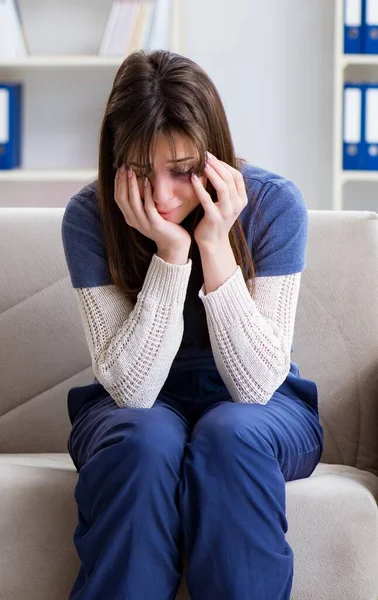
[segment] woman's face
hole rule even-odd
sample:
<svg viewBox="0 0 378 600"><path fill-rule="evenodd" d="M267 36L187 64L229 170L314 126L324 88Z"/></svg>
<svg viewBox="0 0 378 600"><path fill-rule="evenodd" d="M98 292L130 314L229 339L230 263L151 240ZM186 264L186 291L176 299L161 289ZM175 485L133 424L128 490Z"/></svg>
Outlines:
<svg viewBox="0 0 378 600"><path fill-rule="evenodd" d="M199 155L190 139L177 133L173 133L177 162L172 162L174 158L171 154L170 147L167 138L162 134L158 135L154 159L152 163L152 172L146 173L146 167L133 162L133 156L127 161L126 166L131 166L137 175L141 198L144 199L144 189L143 182L145 174L151 183L153 199L157 210L164 219L180 224L200 203L197 197L191 182L190 171L193 167L196 168L199 162ZM206 188L207 177L203 175L198 177Z"/></svg>

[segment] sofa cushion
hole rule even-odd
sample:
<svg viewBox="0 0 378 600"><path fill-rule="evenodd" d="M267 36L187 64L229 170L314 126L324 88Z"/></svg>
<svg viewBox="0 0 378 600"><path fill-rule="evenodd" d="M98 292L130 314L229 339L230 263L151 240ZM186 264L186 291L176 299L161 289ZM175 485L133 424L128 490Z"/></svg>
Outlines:
<svg viewBox="0 0 378 600"><path fill-rule="evenodd" d="M330 600L329 589L335 589L335 598L346 600L365 600L377 597L378 590L370 588L376 577L378 558L377 541L378 511L376 503L378 499L378 477L353 467L320 463L309 478L286 483L287 499L287 515L289 527L287 538L294 551L295 567L292 600L318 600L323 597ZM18 600L27 596L29 600L59 600L69 595L80 565L73 542L73 535L77 522L77 505L73 495L78 475L68 453L56 454L0 454L0 535L5 552L0 565L0 574L2 597ZM179 600L188 600L184 579L180 589Z"/></svg>
<svg viewBox="0 0 378 600"><path fill-rule="evenodd" d="M295 557L294 568L295 574L291 600L315 600L336 598L346 600L372 600L378 598L378 477L371 473L349 466L324 464L320 463L308 479L297 480L286 483L288 528L287 539L293 548ZM329 591L334 589L336 594L330 598Z"/></svg>

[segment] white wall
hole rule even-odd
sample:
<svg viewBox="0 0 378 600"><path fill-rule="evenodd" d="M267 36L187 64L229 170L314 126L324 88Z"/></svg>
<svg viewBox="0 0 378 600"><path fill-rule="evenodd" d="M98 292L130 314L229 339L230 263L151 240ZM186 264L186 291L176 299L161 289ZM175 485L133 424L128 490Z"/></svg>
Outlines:
<svg viewBox="0 0 378 600"><path fill-rule="evenodd" d="M220 91L225 105L233 135L236 151L253 163L291 178L301 189L309 208L331 208L332 169L333 27L334 3L330 0L234 0L230 2L218 0L192 0L187 6L188 27L187 54L207 70Z"/></svg>

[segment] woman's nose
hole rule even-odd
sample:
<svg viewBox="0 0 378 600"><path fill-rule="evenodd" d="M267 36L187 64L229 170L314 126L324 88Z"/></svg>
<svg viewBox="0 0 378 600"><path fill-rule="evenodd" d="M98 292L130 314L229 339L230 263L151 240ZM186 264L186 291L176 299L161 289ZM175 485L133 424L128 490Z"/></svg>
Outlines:
<svg viewBox="0 0 378 600"><path fill-rule="evenodd" d="M159 206L167 206L172 195L172 182L170 182L168 178L160 175L161 176L151 176L150 180L152 188L152 193L154 202Z"/></svg>

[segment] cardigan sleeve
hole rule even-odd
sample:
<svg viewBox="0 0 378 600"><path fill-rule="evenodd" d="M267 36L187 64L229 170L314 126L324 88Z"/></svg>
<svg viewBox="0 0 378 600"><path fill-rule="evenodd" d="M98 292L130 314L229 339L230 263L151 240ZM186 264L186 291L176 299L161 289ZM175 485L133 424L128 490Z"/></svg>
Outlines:
<svg viewBox="0 0 378 600"><path fill-rule="evenodd" d="M181 342L184 328L183 309L188 281L191 269L191 261L184 265L173 265L165 262L154 254L141 291L134 307L121 291L114 285L84 288L77 288L75 291L86 339L91 356L93 373L119 407L148 408L152 407L167 377Z"/></svg>
<svg viewBox="0 0 378 600"><path fill-rule="evenodd" d="M205 296L204 284L198 294L205 306L210 339L217 368L235 402L266 404L276 390L285 380L290 369L295 320L302 271L306 268L306 251L308 231L308 213L306 204L298 187L289 180L283 180L273 184L269 181L260 192L261 200L257 214L252 212L253 202L249 203L241 218L254 262L256 275L254 283L255 287L252 297L249 283L244 281L240 265L231 277L217 289Z"/></svg>
<svg viewBox="0 0 378 600"><path fill-rule="evenodd" d="M240 403L253 403L266 404L272 396L274 392L284 381L290 369L291 347L294 333L295 317L300 285L301 273L278 276L260 277L256 278L253 298L244 279L239 265L234 274L216 290L205 295L203 285L199 293L205 307L210 339L217 368L233 400Z"/></svg>
<svg viewBox="0 0 378 600"><path fill-rule="evenodd" d="M62 222L62 240L69 273L77 302L85 336L91 357L94 374L119 407L150 408L154 403L169 373L170 368L182 340L184 325L183 310L192 264L191 258L184 266L167 263L155 254L153 255L135 306L118 287L113 284L108 267L105 247L95 209L95 196L85 188L79 197L72 198L66 208Z"/></svg>

